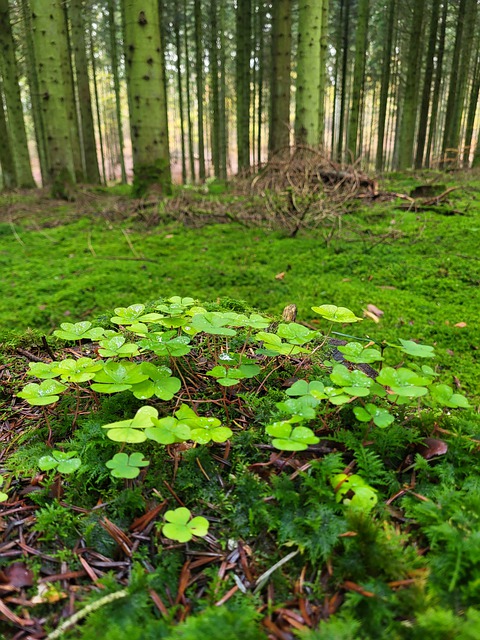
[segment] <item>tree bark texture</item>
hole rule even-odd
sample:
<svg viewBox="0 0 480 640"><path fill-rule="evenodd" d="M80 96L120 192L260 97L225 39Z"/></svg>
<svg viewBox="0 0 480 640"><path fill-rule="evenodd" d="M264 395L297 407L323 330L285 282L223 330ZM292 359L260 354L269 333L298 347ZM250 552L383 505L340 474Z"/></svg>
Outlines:
<svg viewBox="0 0 480 640"><path fill-rule="evenodd" d="M250 90L251 74L250 66L252 43L252 31L251 27L252 15L251 0L237 0L236 19L236 116L238 169L239 173L249 169L250 163L250 108L251 94Z"/></svg>
<svg viewBox="0 0 480 640"><path fill-rule="evenodd" d="M272 63L270 97L269 156L270 157L280 150L289 146L290 140L290 100L291 82L292 24L291 5L290 0L277 0L273 3L272 24L272 44L271 51Z"/></svg>
<svg viewBox="0 0 480 640"><path fill-rule="evenodd" d="M160 36L158 7L156 0L145 0L141 3L130 0L124 0L125 34L125 50L127 85L129 94L131 138L132 142L135 191L139 194L143 193L156 183L162 192L171 192L171 177L168 141L167 110L163 68L164 63Z"/></svg>

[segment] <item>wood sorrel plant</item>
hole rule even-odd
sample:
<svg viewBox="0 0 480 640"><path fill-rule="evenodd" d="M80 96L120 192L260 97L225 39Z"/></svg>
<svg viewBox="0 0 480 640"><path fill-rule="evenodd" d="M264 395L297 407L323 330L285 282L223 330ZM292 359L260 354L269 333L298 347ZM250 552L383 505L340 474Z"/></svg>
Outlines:
<svg viewBox="0 0 480 640"><path fill-rule="evenodd" d="M112 329L92 326L90 322L66 323L54 334L61 339L78 343L77 357L46 363L31 363L29 373L42 382L27 384L18 395L33 405L52 405L72 388L83 393L109 395L127 391L141 401L148 401L130 418L103 425L107 438L122 445L122 450L105 463L114 477L134 479L149 463L140 452L123 450L150 441L158 445L174 447L189 441L193 446L209 446L234 439L238 427L234 421L244 393L264 393L270 384L282 385L284 379L300 372L302 377L286 388L284 400L276 403L277 414L264 426L274 448L286 451L302 451L319 442L318 431L326 425L329 413L341 411L367 428L384 429L413 412L469 407L467 399L447 385L436 382L437 374L429 365L412 363L398 367L382 366L385 348L399 353L402 358L431 359L435 356L433 347L402 339L396 344L362 342L362 338L356 338L335 350L333 361L327 358L332 349L327 337L334 326L357 323L360 319L348 308L326 305L311 308L324 320L325 332L313 330L295 322L272 323L270 319L256 313L247 314L230 311L209 311L191 299L175 296L158 304L149 311L142 303L115 309L115 315L111 317ZM199 401L219 410L214 416L212 407L204 416L197 411ZM58 471L69 462L54 451ZM372 364L378 368L367 373L357 367ZM96 356L85 357L84 346ZM357 495L364 490L357 482Z"/></svg>

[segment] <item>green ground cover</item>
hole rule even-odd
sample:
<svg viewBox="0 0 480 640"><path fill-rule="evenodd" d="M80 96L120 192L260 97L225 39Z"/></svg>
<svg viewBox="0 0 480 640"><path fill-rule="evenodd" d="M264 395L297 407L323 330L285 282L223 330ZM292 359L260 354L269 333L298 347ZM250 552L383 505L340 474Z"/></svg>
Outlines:
<svg viewBox="0 0 480 640"><path fill-rule="evenodd" d="M480 540L478 378L478 196L476 183L471 179L451 195L444 209L416 212L396 209L405 199L352 207L328 246L319 232L289 236L233 223L187 227L166 217L153 226L134 202L111 193L68 205L23 197L3 197L0 243L2 270L1 438L0 551L1 636L30 637L131 640L187 638L341 640L477 639L479 626ZM332 331L371 340L373 349L354 346L340 352L323 338ZM403 193L423 180L394 176L387 188ZM280 312L288 304L297 304L299 324L281 323ZM76 609L86 614L61 631L61 623ZM383 312L378 322L363 313L371 303ZM90 320L94 325L65 326L58 335L59 324ZM354 314L323 308L326 303L350 308ZM171 295L192 296L194 300L167 300ZM146 308L124 309L133 303L144 303ZM363 373L363 362L376 369ZM251 315L255 307L267 318Z"/></svg>

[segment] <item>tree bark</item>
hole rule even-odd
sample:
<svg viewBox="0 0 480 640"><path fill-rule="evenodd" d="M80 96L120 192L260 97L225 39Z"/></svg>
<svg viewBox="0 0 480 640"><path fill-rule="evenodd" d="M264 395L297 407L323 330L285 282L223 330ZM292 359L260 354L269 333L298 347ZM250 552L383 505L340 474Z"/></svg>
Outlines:
<svg viewBox="0 0 480 640"><path fill-rule="evenodd" d="M203 56L201 0L194 0L195 45L195 66L196 80L197 102L198 149L199 161L199 176L200 182L204 182L206 177L205 158L204 127L204 112L203 108L204 92L204 77Z"/></svg>
<svg viewBox="0 0 480 640"><path fill-rule="evenodd" d="M290 76L292 41L292 21L290 0L278 0L273 3L272 14L272 40L271 47L272 67L270 89L269 141L268 146L270 157L282 149L290 146L290 97L291 83Z"/></svg>
<svg viewBox="0 0 480 640"><path fill-rule="evenodd" d="M386 12L386 32L383 50L381 80L379 104L378 127L377 139L376 160L375 166L377 171L382 171L384 167L384 147L386 126L388 97L390 85L391 69L391 64L396 7L396 0L390 0Z"/></svg>
<svg viewBox="0 0 480 640"><path fill-rule="evenodd" d="M32 173L20 90L14 41L10 19L8 0L0 0L0 71L3 78L3 89L8 120L8 128L13 154L18 186L26 188L36 187Z"/></svg>
<svg viewBox="0 0 480 640"><path fill-rule="evenodd" d="M251 59L252 38L251 23L252 19L251 0L237 0L236 19L236 116L238 172L248 171L250 164L250 111L251 93L250 89L251 77L250 63Z"/></svg>
<svg viewBox="0 0 480 640"><path fill-rule="evenodd" d="M0 79L0 165L2 180L2 190L10 190L17 187L16 172L7 127L3 96L3 87Z"/></svg>
<svg viewBox="0 0 480 640"><path fill-rule="evenodd" d="M98 184L100 180L93 116L92 109L85 39L85 27L82 12L82 0L70 0L70 15L72 30L72 46L74 54L79 106L81 119L81 127L85 168L85 176L88 183L93 184Z"/></svg>
<svg viewBox="0 0 480 640"><path fill-rule="evenodd" d="M110 53L112 69L113 86L115 97L115 105L117 125L119 152L121 171L121 183L126 185L127 179L125 164L123 126L121 108L120 83L118 70L119 64L118 58L117 39L115 20L115 0L108 0L108 13L109 35Z"/></svg>
<svg viewBox="0 0 480 640"><path fill-rule="evenodd" d="M319 125L318 127L320 64L320 46L322 30L322 14L323 0L318 0L314 3L309 0L299 0L298 10L299 14L298 31L296 102L295 133L296 144L307 144L313 146L319 146Z"/></svg>
<svg viewBox="0 0 480 640"><path fill-rule="evenodd" d="M134 192L138 195L144 194L155 185L163 193L171 193L171 179L168 140L167 111L164 77L162 47L160 33L158 8L156 0L145 0L141 3L131 0L123 0L125 21L125 49L127 88L130 95L129 101L130 109L130 122L133 156L134 178Z"/></svg>
<svg viewBox="0 0 480 640"><path fill-rule="evenodd" d="M35 57L42 109L42 119L44 123L49 167L49 183L52 189L52 196L70 199L75 181L75 171L70 132L70 121L67 112L65 95L67 90L62 65L62 54L67 48L64 17L57 0L30 0Z"/></svg>
<svg viewBox="0 0 480 640"><path fill-rule="evenodd" d="M366 57L368 42L367 43L369 11L369 0L359 0L355 44L355 53L352 92L352 97L350 105L350 112L348 128L347 149L352 156L352 160L356 160L357 154L358 132L360 116L360 111L362 107Z"/></svg>

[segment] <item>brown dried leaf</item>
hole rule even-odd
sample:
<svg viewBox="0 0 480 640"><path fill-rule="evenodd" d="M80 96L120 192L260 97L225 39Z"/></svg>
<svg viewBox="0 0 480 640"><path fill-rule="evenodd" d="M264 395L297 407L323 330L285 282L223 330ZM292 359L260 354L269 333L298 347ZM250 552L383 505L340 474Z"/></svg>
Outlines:
<svg viewBox="0 0 480 640"><path fill-rule="evenodd" d="M446 454L448 450L448 446L446 442L442 440L428 437L423 439L423 443L419 443L417 446L417 452L423 457L428 460L433 457Z"/></svg>
<svg viewBox="0 0 480 640"><path fill-rule="evenodd" d="M463 322L459 322L454 325L455 327L460 328L465 328L467 325L467 323L462 321Z"/></svg>
<svg viewBox="0 0 480 640"><path fill-rule="evenodd" d="M367 310L374 314L378 317L382 317L384 314L385 313L373 304L368 304L367 306Z"/></svg>
<svg viewBox="0 0 480 640"><path fill-rule="evenodd" d="M374 321L375 323L379 323L379 317L373 313L367 310L364 310L363 313L364 317L367 317Z"/></svg>
<svg viewBox="0 0 480 640"><path fill-rule="evenodd" d="M283 280L285 276L285 272L281 272L275 275L275 279L279 280Z"/></svg>
<svg viewBox="0 0 480 640"><path fill-rule="evenodd" d="M19 587L20 588L28 586L32 586L33 582L33 575L32 573L23 562L16 562L5 568L4 571L5 576L10 584L15 587Z"/></svg>

